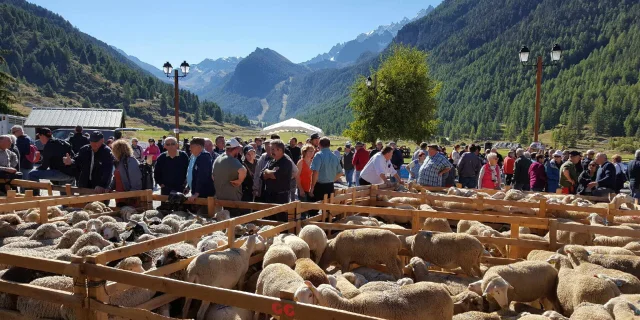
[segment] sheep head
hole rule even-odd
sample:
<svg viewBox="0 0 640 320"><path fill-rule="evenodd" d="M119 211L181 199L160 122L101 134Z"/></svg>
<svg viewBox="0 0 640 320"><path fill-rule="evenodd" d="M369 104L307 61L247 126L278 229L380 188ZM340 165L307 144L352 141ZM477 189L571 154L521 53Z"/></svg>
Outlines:
<svg viewBox="0 0 640 320"><path fill-rule="evenodd" d="M55 226L57 225L49 223L48 224L44 224L38 227L35 232L31 235L29 239L32 240L38 240L55 239L60 237L64 234Z"/></svg>
<svg viewBox="0 0 640 320"><path fill-rule="evenodd" d="M396 283L401 286L405 286L407 285L414 284L414 283L413 279L406 277L405 278L399 279Z"/></svg>
<svg viewBox="0 0 640 320"><path fill-rule="evenodd" d="M454 297L454 313L461 313L471 311L483 311L483 298L478 294L472 291L464 291Z"/></svg>
<svg viewBox="0 0 640 320"><path fill-rule="evenodd" d="M469 291L474 292L480 295L481 293L482 295L482 291L481 287L483 282L482 280L479 280L475 282L469 284L467 288Z"/></svg>
<svg viewBox="0 0 640 320"><path fill-rule="evenodd" d="M189 257L186 257L177 252L175 248L165 248L162 255L156 262L156 267L158 268L166 265L171 264L180 260L186 259Z"/></svg>
<svg viewBox="0 0 640 320"><path fill-rule="evenodd" d="M294 296L294 301L301 303L317 305L318 301L316 295L317 290L310 281L305 281L303 285L302 285L295 291Z"/></svg>
<svg viewBox="0 0 640 320"><path fill-rule="evenodd" d="M351 272L347 272L341 275L357 288L359 288L368 282L365 277L360 274ZM336 285L333 285L335 288L337 284L337 278L336 280L334 276L334 280L336 281ZM331 284L331 279L330 282Z"/></svg>
<svg viewBox="0 0 640 320"><path fill-rule="evenodd" d="M565 317L559 313L555 311L545 311L542 315L552 320L569 320L569 318Z"/></svg>
<svg viewBox="0 0 640 320"><path fill-rule="evenodd" d="M490 282L486 284L486 288L484 289L483 296L489 296L493 298L502 308L507 309L509 305L508 296L507 297L508 290L513 288L506 280L499 276L498 276L488 281Z"/></svg>
<svg viewBox="0 0 640 320"><path fill-rule="evenodd" d="M215 214L214 219L219 222L220 221L228 220L231 218L230 213L228 210L221 210Z"/></svg>
<svg viewBox="0 0 640 320"><path fill-rule="evenodd" d="M116 265L117 270L118 269L135 272L138 273L142 273L146 270L142 267L142 262L140 258L138 257L128 257L121 261Z"/></svg>

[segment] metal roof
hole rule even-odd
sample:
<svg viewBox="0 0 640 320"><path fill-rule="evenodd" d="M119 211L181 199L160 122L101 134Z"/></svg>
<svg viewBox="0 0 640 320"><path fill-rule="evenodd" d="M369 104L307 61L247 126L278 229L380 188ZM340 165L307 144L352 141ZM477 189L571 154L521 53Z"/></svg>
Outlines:
<svg viewBox="0 0 640 320"><path fill-rule="evenodd" d="M70 128L75 128L78 124L84 127L97 128L108 128L112 129L117 128L124 127L123 109L96 109L74 108L39 108L33 108L24 125L26 127Z"/></svg>

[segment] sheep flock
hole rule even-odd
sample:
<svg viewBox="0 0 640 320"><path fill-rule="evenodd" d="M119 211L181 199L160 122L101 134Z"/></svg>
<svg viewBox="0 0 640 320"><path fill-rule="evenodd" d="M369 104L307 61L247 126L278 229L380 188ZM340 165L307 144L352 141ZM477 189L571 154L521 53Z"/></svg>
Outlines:
<svg viewBox="0 0 640 320"><path fill-rule="evenodd" d="M191 258L187 266L166 276L172 279L279 298L282 291L291 292L297 303L317 305L385 319L413 320L486 319L640 319L640 245L639 238L558 231L556 237L561 247L556 251L536 250L480 242L485 238L510 238L509 225L437 218L419 219L419 233L411 235L397 230L411 230L412 218L357 214L338 218L332 222L363 227L330 234L315 225L305 223L299 234L285 233L266 238L259 235L273 227L248 223L229 230L212 232L199 238L173 244L109 263L111 267L132 272L143 273ZM229 211L221 210L214 218L202 217L185 211L139 210L125 206L115 213L102 203L94 202L80 210L52 207L46 211L51 222L40 225L38 209L0 214L0 252L34 257L70 261L73 256L86 256L200 227L230 218ZM268 319L272 317L236 307L187 299L178 299L151 312L167 317L204 320L225 319ZM0 292L0 308L17 312L27 318L75 319L74 310L62 305ZM73 292L73 278L7 265L0 261L0 280ZM481 197L500 200L555 203L587 207L604 207L574 196L526 194L513 190L488 196L476 191L452 188L447 191L450 197ZM634 219L609 221L595 213L552 212L562 222L607 226L627 230L640 230ZM128 287L123 289L107 290L108 303L125 307L135 307L163 294L149 289ZM409 197L381 198L399 208L436 211L432 208L463 209L466 203L438 200L425 203ZM519 232L520 239L549 242L549 232L521 226ZM610 200L620 210L637 209L627 197L620 195ZM244 243L224 250L214 249L227 245L230 232L233 239L242 239ZM502 206L505 213L533 214L519 210L527 208ZM261 262L250 265L251 256L263 255ZM489 259L510 257L515 260ZM122 319L111 314L108 319Z"/></svg>

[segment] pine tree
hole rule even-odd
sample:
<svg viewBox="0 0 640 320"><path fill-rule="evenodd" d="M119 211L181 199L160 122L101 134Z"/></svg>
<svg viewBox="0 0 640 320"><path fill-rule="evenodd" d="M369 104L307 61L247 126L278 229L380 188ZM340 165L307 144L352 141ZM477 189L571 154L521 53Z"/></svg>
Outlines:
<svg viewBox="0 0 640 320"><path fill-rule="evenodd" d="M0 71L0 113L11 113L11 109L10 104L18 102L14 94L9 87L16 82L15 78L10 75L10 74ZM6 63L2 55L9 53L6 51L0 51L0 66Z"/></svg>
<svg viewBox="0 0 640 320"><path fill-rule="evenodd" d="M162 117L166 117L168 114L168 104L165 98L164 97L160 99L160 114Z"/></svg>

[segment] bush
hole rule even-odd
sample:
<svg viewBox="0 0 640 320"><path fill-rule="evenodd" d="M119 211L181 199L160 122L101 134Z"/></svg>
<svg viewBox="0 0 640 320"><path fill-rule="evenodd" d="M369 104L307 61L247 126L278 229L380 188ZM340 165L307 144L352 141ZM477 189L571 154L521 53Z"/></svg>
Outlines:
<svg viewBox="0 0 640 320"><path fill-rule="evenodd" d="M622 144L616 149L619 151L627 153L635 153L635 152L637 149L634 145L628 144Z"/></svg>

